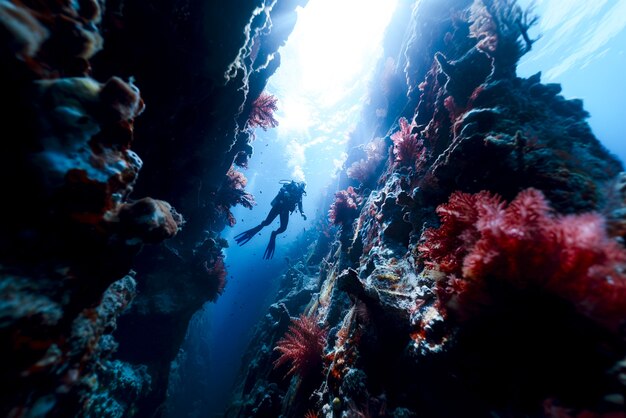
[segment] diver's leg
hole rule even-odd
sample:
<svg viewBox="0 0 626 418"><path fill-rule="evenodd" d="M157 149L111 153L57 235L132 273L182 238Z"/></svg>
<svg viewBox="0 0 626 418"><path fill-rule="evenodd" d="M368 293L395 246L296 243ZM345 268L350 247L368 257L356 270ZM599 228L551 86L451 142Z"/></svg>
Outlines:
<svg viewBox="0 0 626 418"><path fill-rule="evenodd" d="M263 257L265 259L270 259L273 257L275 250L275 240L277 235L282 233L286 231L289 219L289 211L281 211L280 214L280 227L276 231L272 231L271 235L270 240L267 247Z"/></svg>
<svg viewBox="0 0 626 418"><path fill-rule="evenodd" d="M269 226L274 219L280 214L280 210L275 206L273 206L270 211L266 219L260 224L264 226L262 227ZM282 221L282 214L281 216L281 223Z"/></svg>
<svg viewBox="0 0 626 418"><path fill-rule="evenodd" d="M276 207L272 207L266 219L257 226L241 233L234 237L234 238L238 245L243 245L250 241L252 238L266 226L270 225L273 220L279 215L279 211Z"/></svg>
<svg viewBox="0 0 626 418"><path fill-rule="evenodd" d="M288 211L284 211L280 213L280 226L275 232L276 234L280 234L286 231L288 225L289 219L289 213Z"/></svg>

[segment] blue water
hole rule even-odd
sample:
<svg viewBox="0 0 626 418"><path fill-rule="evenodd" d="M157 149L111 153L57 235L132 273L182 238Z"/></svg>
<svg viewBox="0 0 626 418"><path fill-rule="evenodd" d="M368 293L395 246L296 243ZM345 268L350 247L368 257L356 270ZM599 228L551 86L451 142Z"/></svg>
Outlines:
<svg viewBox="0 0 626 418"><path fill-rule="evenodd" d="M255 143L255 154L247 170L242 170L249 178L248 190L255 195L257 206L252 210L239 207L232 211L238 222L233 228L224 231L223 237L228 240L230 246L226 251L226 264L229 276L226 290L217 303L208 305L205 315L210 315L212 327L207 352L209 356L210 373L208 378L210 386L209 395L213 401L209 411L219 411L224 407L239 368L241 357L252 335L253 328L274 298L278 284L277 279L289 262L286 258L289 248L307 228L312 228L317 214L314 208L319 206L314 196L319 196L324 182L312 180L307 182L308 196L303 197L303 209L308 218L305 222L297 211L291 215L287 231L277 237L275 257L269 261L262 259L271 231L277 229L280 223L278 217L271 226L265 228L248 243L241 247L236 245L233 236L260 223L269 211L271 201L280 188L279 179L291 179L291 171L281 150L281 144L276 141L274 132L265 133L261 131Z"/></svg>
<svg viewBox="0 0 626 418"><path fill-rule="evenodd" d="M589 123L595 135L606 147L623 161L626 161L626 136L624 132L624 121L626 121L626 104L624 100L626 89L626 78L622 75L626 64L626 0L602 0L591 2L584 0L569 0L565 2L543 0L537 2L536 12L540 17L539 23L532 31L532 38L542 35L529 53L522 58L518 67L518 74L522 77L527 77L537 72L542 71L542 83L560 83L563 89L562 93L567 99L578 98L583 100L584 107L590 114ZM530 4L531 0L521 0L520 5Z"/></svg>

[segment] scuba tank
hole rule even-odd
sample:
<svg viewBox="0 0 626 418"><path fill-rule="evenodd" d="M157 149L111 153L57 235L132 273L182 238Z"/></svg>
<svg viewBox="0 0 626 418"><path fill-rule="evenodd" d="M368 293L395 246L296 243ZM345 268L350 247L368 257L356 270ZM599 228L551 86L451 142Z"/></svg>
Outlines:
<svg viewBox="0 0 626 418"><path fill-rule="evenodd" d="M288 197L289 193L286 186L289 184L291 184L291 180L281 180L280 179L279 184L283 185L276 196L274 198L271 202L271 206L273 207L280 204L284 204Z"/></svg>
<svg viewBox="0 0 626 418"><path fill-rule="evenodd" d="M283 205L287 204L290 211L293 212L300 199L300 195L298 193L299 190L297 182L290 180L280 180L279 182L282 186L278 193L272 201L271 204L273 207L277 205Z"/></svg>

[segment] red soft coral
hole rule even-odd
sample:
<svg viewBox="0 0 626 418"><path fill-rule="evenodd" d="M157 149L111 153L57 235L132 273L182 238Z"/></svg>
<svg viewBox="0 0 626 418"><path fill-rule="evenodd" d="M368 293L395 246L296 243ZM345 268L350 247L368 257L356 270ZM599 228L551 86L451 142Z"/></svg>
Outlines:
<svg viewBox="0 0 626 418"><path fill-rule="evenodd" d="M216 194L214 199L218 211L226 216L229 225L232 226L236 223L236 220L230 211L230 208L239 204L251 210L255 203L254 196L244 190L247 183L246 177L240 172L231 167L227 173L220 188Z"/></svg>
<svg viewBox="0 0 626 418"><path fill-rule="evenodd" d="M492 196L487 192L481 192L475 195L458 192L452 194L447 204L440 205L436 210L441 219L441 227L437 229L427 229L424 234L425 244L419 247L423 259L426 265L446 273L460 276L462 271L462 262L470 247L478 240L479 234L474 225L479 219L479 211L486 212L488 207L492 208L499 204L499 198Z"/></svg>
<svg viewBox="0 0 626 418"><path fill-rule="evenodd" d="M328 214L330 223L336 226L345 225L351 223L358 214L358 206L360 203L360 198L351 186L344 190L335 193L335 200L331 206Z"/></svg>
<svg viewBox="0 0 626 418"><path fill-rule="evenodd" d="M425 158L425 150L422 139L418 139L418 134L413 134L412 132L413 124L409 124L405 118L399 118L400 130L390 136L394 145L393 151L396 158L395 162L401 166L413 167L417 169L421 165Z"/></svg>
<svg viewBox="0 0 626 418"><path fill-rule="evenodd" d="M626 263L626 251L606 234L602 217L597 214L558 216L551 213L549 206L541 191L529 188L519 194L507 207L499 197L486 192L476 194L454 193L447 204L440 206L437 210L442 222L441 228L427 230L424 234L425 242L419 248L426 265L447 274L448 278L438 284L440 295L448 305L463 310L479 300L484 300L486 280L491 278L502 280L519 289L534 287L543 289L570 302L582 313L615 330L626 317L626 275L623 270Z"/></svg>
<svg viewBox="0 0 626 418"><path fill-rule="evenodd" d="M202 266L208 278L209 296L209 300L214 301L221 295L222 295L226 286L227 280L226 281L227 273L222 255L216 258L213 264L211 266L210 261L203 261Z"/></svg>
<svg viewBox="0 0 626 418"><path fill-rule="evenodd" d="M260 127L264 130L270 128L274 128L278 126L278 121L275 119L274 114L277 109L277 97L263 91L260 96L253 102L247 125L252 128Z"/></svg>
<svg viewBox="0 0 626 418"><path fill-rule="evenodd" d="M292 319L292 323L285 335L282 339L278 341L274 350L280 352L280 356L274 363L274 368L278 368L287 363L292 364L286 376L297 374L304 378L313 372L321 369L323 352L327 336L327 330L319 325L316 317L303 315L296 319Z"/></svg>

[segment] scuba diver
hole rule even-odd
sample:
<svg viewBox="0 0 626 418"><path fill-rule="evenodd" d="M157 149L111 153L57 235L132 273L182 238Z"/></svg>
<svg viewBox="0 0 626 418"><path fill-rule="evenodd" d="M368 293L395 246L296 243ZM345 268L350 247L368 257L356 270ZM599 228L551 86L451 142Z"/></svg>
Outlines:
<svg viewBox="0 0 626 418"><path fill-rule="evenodd" d="M266 248L263 259L271 259L275 251L275 240L277 235L284 232L287 228L290 214L294 212L297 207L304 220L308 219L302 210L302 197L306 194L305 189L306 185L305 182L301 182L285 180L279 182L283 185L276 196L271 203L272 207L266 219L257 226L242 233L234 237L238 245L242 246L252 239L259 231L265 227L270 225L275 218L280 215L280 227L271 233L270 240Z"/></svg>

